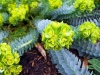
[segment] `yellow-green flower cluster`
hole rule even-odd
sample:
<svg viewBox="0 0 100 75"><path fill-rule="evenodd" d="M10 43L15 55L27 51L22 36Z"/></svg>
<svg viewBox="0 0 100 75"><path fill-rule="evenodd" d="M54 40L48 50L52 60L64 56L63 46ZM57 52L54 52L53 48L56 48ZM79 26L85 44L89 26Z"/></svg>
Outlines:
<svg viewBox="0 0 100 75"><path fill-rule="evenodd" d="M0 15L0 25L1 27L4 21L4 19L1 13Z"/></svg>
<svg viewBox="0 0 100 75"><path fill-rule="evenodd" d="M4 71L4 75L19 75L19 74L22 70L22 66L20 65L14 65L16 66L13 65L9 67Z"/></svg>
<svg viewBox="0 0 100 75"><path fill-rule="evenodd" d="M90 12L92 12L92 11L95 7L94 0L76 0L74 6L76 8L83 12L87 10Z"/></svg>
<svg viewBox="0 0 100 75"><path fill-rule="evenodd" d="M71 45L73 41L72 37L73 38L74 33L70 27L70 26L62 22L61 23L57 22L52 22L49 24L48 25L44 30L42 33L42 41L44 44L45 49L49 50L50 49L59 50L63 47L69 48L70 44Z"/></svg>
<svg viewBox="0 0 100 75"><path fill-rule="evenodd" d="M80 36L80 38L84 38L90 40L93 44L97 42L97 41L100 37L100 29L94 24L96 23L90 22L85 22L79 26L79 31L78 32Z"/></svg>
<svg viewBox="0 0 100 75"><path fill-rule="evenodd" d="M8 4L8 8L7 6L9 12L13 10L15 7L16 9L17 4L16 6L16 2Z"/></svg>
<svg viewBox="0 0 100 75"><path fill-rule="evenodd" d="M3 71L1 72L5 74L3 75L18 75L22 70L22 66L17 64L20 62L18 61L20 61L20 57L18 53L16 52L12 53L11 48L8 44L4 43L1 43L0 46L0 71Z"/></svg>
<svg viewBox="0 0 100 75"><path fill-rule="evenodd" d="M16 7L16 5L17 4L11 5L12 4L8 5L8 8L9 12L11 15L9 19L9 22L12 24L16 24L16 22L24 20L27 13L29 9L28 10L28 5L26 4L20 4L19 7ZM11 6L15 6L15 7L11 7Z"/></svg>
<svg viewBox="0 0 100 75"><path fill-rule="evenodd" d="M33 1L32 3L31 1L30 8L32 9L36 9L38 7L39 3L37 1Z"/></svg>
<svg viewBox="0 0 100 75"><path fill-rule="evenodd" d="M48 0L49 4L51 9L55 9L59 8L62 4L62 0Z"/></svg>

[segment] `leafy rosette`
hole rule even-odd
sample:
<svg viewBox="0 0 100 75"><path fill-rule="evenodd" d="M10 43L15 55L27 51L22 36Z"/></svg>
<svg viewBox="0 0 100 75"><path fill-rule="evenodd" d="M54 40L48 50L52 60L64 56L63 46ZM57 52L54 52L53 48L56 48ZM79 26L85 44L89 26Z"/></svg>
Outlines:
<svg viewBox="0 0 100 75"><path fill-rule="evenodd" d="M61 22L62 23L56 22L51 22L51 23L47 25L47 26L42 33L42 41L44 44L45 49L50 50L48 49L59 50L63 47L70 48L68 47L72 44L73 40L74 31L72 31L71 27L65 23Z"/></svg>
<svg viewBox="0 0 100 75"><path fill-rule="evenodd" d="M1 43L0 46L0 60L1 58L0 63L0 73L4 74L5 75L13 75L11 74L15 75L18 75L22 70L22 66L17 64L19 63L20 60L20 57L18 53L16 52L12 53L11 48L8 44L4 43ZM14 67L14 68L13 69L13 67Z"/></svg>
<svg viewBox="0 0 100 75"><path fill-rule="evenodd" d="M76 8L83 12L87 10L90 12L92 12L92 11L95 7L94 0L76 0L74 6Z"/></svg>
<svg viewBox="0 0 100 75"><path fill-rule="evenodd" d="M97 42L98 39L99 41L100 35L100 28L99 30L98 26L94 25L96 24L92 22L85 22L78 27L78 32L80 40L82 38L83 38L87 40L90 40L93 44Z"/></svg>

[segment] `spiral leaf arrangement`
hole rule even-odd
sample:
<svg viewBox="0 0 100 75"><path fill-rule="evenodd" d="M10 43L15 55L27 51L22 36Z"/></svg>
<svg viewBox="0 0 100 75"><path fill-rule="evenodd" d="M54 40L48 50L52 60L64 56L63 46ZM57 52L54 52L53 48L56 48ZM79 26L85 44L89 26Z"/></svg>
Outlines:
<svg viewBox="0 0 100 75"><path fill-rule="evenodd" d="M51 23L47 25L47 26L42 33L42 42L44 43L44 47L49 50L51 48L55 50L59 50L63 47L65 46L66 48L70 48L68 47L72 44L73 40L72 37L73 39L74 32L69 25L66 24L62 22L58 23L60 22L51 22Z"/></svg>
<svg viewBox="0 0 100 75"><path fill-rule="evenodd" d="M60 72L64 75L68 74L69 75L73 74L74 75L92 75L92 73L90 74L90 73L86 71L85 67L80 67L81 65L81 63L79 62L80 65L78 67L77 65L78 63L78 59L73 56L73 54L70 54L67 50L67 52L61 48L66 47L68 50L72 42L73 42L72 48L73 48L77 49L80 55L84 57L87 56L92 58L93 57L98 57L99 59L100 53L100 46L99 48L100 42L99 38L100 34L100 29L98 28L100 21L100 0L0 0L0 36L0 43L1 41L0 48L0 75L18 75L22 70L22 66L18 65L20 58L18 54L23 55L24 52L28 51L28 49L31 49L37 42L38 36L38 31L42 36L42 42L44 45L45 49L49 50L56 50L51 52L55 54L51 56L54 57L52 60L55 61L60 61L55 63L58 64L59 72ZM56 20L63 21L68 23L68 24L61 22L56 22L58 21ZM77 62L75 65L73 61L71 60L75 59ZM71 30L72 26L71 27L67 24L73 25L73 30L72 28ZM32 29L29 33L27 33L31 27ZM5 44L7 43L2 43L5 42L9 43L9 45ZM94 21L97 25L96 27L96 25L93 23ZM54 55L58 58L56 60ZM72 56L71 59L68 55ZM32 25L32 20L34 20L34 21ZM16 29L20 27L20 29L16 30ZM67 58L66 56L65 52L67 53ZM62 60L60 59L64 58L64 60ZM66 60L67 62L69 64L66 64ZM36 28L35 31L33 28ZM51 20L55 20L57 21L53 21ZM10 35L12 32L12 36ZM74 43L73 41L73 37L74 39ZM85 70L85 73L81 73L84 72ZM75 30L74 28L75 25ZM76 69L78 69L79 67L79 70ZM28 28L27 26L28 24ZM20 34L20 38L19 36Z"/></svg>

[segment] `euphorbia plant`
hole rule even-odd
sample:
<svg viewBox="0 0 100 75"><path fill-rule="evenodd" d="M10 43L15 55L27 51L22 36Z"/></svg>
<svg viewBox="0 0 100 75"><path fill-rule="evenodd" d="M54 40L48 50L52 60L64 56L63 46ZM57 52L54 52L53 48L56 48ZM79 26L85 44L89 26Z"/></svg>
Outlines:
<svg viewBox="0 0 100 75"><path fill-rule="evenodd" d="M61 7L62 3L62 0L48 0L49 5L51 9L56 9L60 7Z"/></svg>
<svg viewBox="0 0 100 75"><path fill-rule="evenodd" d="M6 0L1 0L0 3L0 16L1 20L0 25L2 25L2 23L6 23L10 24L14 26L18 25L19 22L23 22L23 20L30 22L28 21L30 21L29 17L32 17L33 19L33 15L36 15L36 13L31 13L38 10L36 10L39 5L39 0L33 0L35 1L31 0L30 1L26 0L20 0L22 1L18 0L9 0L11 1L8 0L4 1Z"/></svg>
<svg viewBox="0 0 100 75"><path fill-rule="evenodd" d="M47 27L43 30L42 35L42 41L44 44L45 49L50 49L51 48L55 50L59 50L63 47L70 48L68 47L72 44L73 40L74 31L72 30L70 26L65 23L61 22L51 22L51 23L47 25Z"/></svg>
<svg viewBox="0 0 100 75"><path fill-rule="evenodd" d="M0 46L0 73L4 75L13 75L11 74L16 75L18 75L22 70L22 66L18 64L20 60L20 57L18 53L16 52L12 53L11 47L6 43L1 43Z"/></svg>
<svg viewBox="0 0 100 75"><path fill-rule="evenodd" d="M85 0L76 0L74 6L74 7L83 12L87 10L90 12L92 12L92 11L95 7L94 0L87 0L89 1Z"/></svg>
<svg viewBox="0 0 100 75"><path fill-rule="evenodd" d="M1 57L0 64L0 70L2 74L7 75L12 75L10 74L18 75L22 68L19 64L18 66L19 59L19 55L15 52L19 52L20 56L26 51L29 49L33 48L33 44L38 48L40 52L44 57L46 60L46 54L44 50L41 46L40 44L36 44L37 42L38 36L38 32L42 35L42 42L44 45L45 49L49 50L51 49L56 50L60 50L58 51L51 51L53 56L51 57L55 56L53 60L58 64L59 61L59 63L58 67L60 68L59 72L60 72L64 75L91 75L84 69L85 72L87 73L81 73L83 72L84 65L81 71L80 62L77 58L75 58L73 54L69 53L70 52L64 49L62 51L62 47L70 48L69 47L73 41L73 37L74 35L79 36L74 39L75 47L74 48L78 50L81 55L87 53L86 55L94 56L99 57L100 50L99 45L100 41L99 43L96 43L96 42L99 38L100 29L92 22L84 22L87 21L95 21L97 25L98 23L99 25L98 18L100 18L100 12L98 9L99 6L100 8L100 1L88 0L1 0L0 3L0 29L2 29L0 32L0 43L1 43L0 48L0 59ZM73 25L73 26L80 25L78 28L78 30L76 26L77 32L74 33L74 32L68 24ZM37 24L34 26L31 21L35 19L34 18L37 20L41 20L42 18L42 21L37 21ZM61 22L57 22L57 20L61 21L64 20L64 18L66 23ZM3 31L7 28L9 29L9 33L8 33L5 31ZM1 42L5 42L9 43L9 45L2 43ZM78 39L78 38L83 40L76 40L77 39ZM43 20L44 18L48 20ZM54 19L55 21L50 21ZM6 41L2 39L7 39ZM77 44L75 41L79 42ZM66 66L67 64L67 68L66 70ZM57 59L57 60L55 59L56 57ZM12 47L12 52L11 50ZM71 72L66 72L69 71ZM6 45L6 49L5 47ZM11 49L10 47L11 45ZM63 57L63 61L62 59Z"/></svg>
<svg viewBox="0 0 100 75"><path fill-rule="evenodd" d="M78 31L75 33L79 33L75 35L79 35L78 36L77 38L82 39L83 38L92 42L93 44L97 42L100 38L100 31L99 27L94 24L96 23L90 22L85 22L78 27Z"/></svg>

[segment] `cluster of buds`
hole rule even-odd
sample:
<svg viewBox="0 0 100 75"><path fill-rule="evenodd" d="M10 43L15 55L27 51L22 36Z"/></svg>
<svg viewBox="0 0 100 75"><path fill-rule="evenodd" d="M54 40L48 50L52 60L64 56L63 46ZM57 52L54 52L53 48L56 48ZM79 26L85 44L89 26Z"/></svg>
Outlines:
<svg viewBox="0 0 100 75"><path fill-rule="evenodd" d="M4 74L5 75L13 75L11 74L16 75L18 75L22 70L22 66L17 64L19 63L20 60L20 57L18 53L16 52L12 53L11 48L8 44L4 43L1 43L0 46L0 60L1 58L0 63L0 72Z"/></svg>
<svg viewBox="0 0 100 75"><path fill-rule="evenodd" d="M62 23L56 22L51 22L51 23L47 25L47 26L42 33L42 41L44 44L45 49L49 50L50 49L59 50L63 47L70 48L68 47L72 44L73 40L74 31L72 31L71 27L65 23L61 22Z"/></svg>
<svg viewBox="0 0 100 75"><path fill-rule="evenodd" d="M92 11L95 7L94 0L76 0L74 6L76 8L83 12L87 10L90 12L92 12Z"/></svg>
<svg viewBox="0 0 100 75"><path fill-rule="evenodd" d="M98 42L96 41L99 40L100 36L100 31L99 27L94 24L96 23L90 22L85 22L79 26L78 29L78 33L80 38L83 38L89 40L93 43L94 43Z"/></svg>

